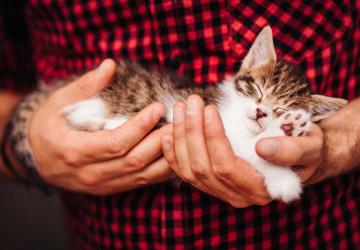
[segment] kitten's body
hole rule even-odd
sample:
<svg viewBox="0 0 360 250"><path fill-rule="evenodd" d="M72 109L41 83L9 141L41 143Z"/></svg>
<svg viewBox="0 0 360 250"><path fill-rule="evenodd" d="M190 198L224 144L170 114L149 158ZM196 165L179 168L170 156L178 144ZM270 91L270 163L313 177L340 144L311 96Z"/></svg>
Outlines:
<svg viewBox="0 0 360 250"><path fill-rule="evenodd" d="M282 123L280 118L272 122L267 129L263 131L249 119L249 112L254 111L252 98L245 96L235 89L235 78L230 78L215 86L191 87L191 82L187 82L183 79L171 78L167 74L163 75L157 72L148 71L134 63L119 62L117 76L111 87L103 91L100 95L65 108L66 117L72 126L82 130L95 131L101 129L113 129L123 124L133 115L151 103L157 101L164 103L167 110L167 114L163 122L170 124L173 120L172 110L174 104L179 101L186 101L187 97L192 94L200 95L204 99L206 104L213 104L218 107L227 135L235 153L251 163L258 171L264 175L266 184L273 198L289 201L298 197L301 191L301 185L298 177L290 168L280 167L263 160L256 154L255 149L256 142L261 138L275 136L284 136L285 132L281 128ZM307 131L310 125L310 115L301 111L306 119L300 121L308 123L301 131Z"/></svg>
<svg viewBox="0 0 360 250"><path fill-rule="evenodd" d="M346 104L345 100L314 95L310 95L310 85L308 80L291 65L276 58L272 38L271 30L268 26L260 33L243 62L240 71L232 77L215 86L193 87L191 81L184 78L152 70L147 70L135 63L119 62L115 79L111 86L97 96L66 107L63 111L70 125L78 129L92 131L103 129L112 129L119 126L125 122L133 115L154 101L165 103L168 112L163 122L172 123L172 106L178 101L185 101L190 94L197 94L204 98L205 102L216 105L220 112L227 136L236 154L250 162L264 177L265 184L272 198L287 202L299 197L301 190L301 184L299 178L289 167L277 166L262 159L256 154L255 147L257 141L261 138L286 135L299 136L307 132L311 125L311 121L316 121L325 117L338 110Z"/></svg>
<svg viewBox="0 0 360 250"><path fill-rule="evenodd" d="M185 101L190 94L196 94L202 96L207 104L211 103L216 104L221 101L222 91L216 86L194 86L190 80L184 77L177 76L171 73L162 73L153 69L146 69L138 64L132 62L118 61L115 77L111 86L92 99L85 100L63 110L69 115L67 116L71 123L79 129L93 131L101 129L111 129L120 125L129 117L138 112L148 105L156 101L164 103L168 109L168 113L164 122L171 122L172 118L172 105L179 101ZM87 119L88 122L79 122ZM90 122L89 118L93 118Z"/></svg>

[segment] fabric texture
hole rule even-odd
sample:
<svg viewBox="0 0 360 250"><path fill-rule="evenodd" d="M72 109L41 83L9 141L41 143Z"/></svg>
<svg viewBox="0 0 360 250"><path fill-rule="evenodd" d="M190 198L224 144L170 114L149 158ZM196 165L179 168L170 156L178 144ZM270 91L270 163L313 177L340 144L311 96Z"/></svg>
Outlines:
<svg viewBox="0 0 360 250"><path fill-rule="evenodd" d="M32 52L32 44L29 39L28 29L25 12L25 4L26 0L19 0L15 1L5 0L0 2L0 89L12 90L18 92L27 92L35 87L36 83L36 79L35 66L31 58Z"/></svg>
<svg viewBox="0 0 360 250"><path fill-rule="evenodd" d="M169 1L106 0L96 1L82 1L30 0L27 6L33 49L32 59L37 75L47 82L89 69L107 57L130 60L172 69L193 79L195 84L214 84L237 70L256 36L266 24L272 27L277 55L303 69L311 81L314 92L351 99L360 94L360 1L324 1L320 0L304 1L267 1L263 0L245 1L204 0L200 1L179 0ZM112 196L100 197L63 192L63 200L69 233L75 249L322 249L355 249L360 247L360 180L358 172L305 188L302 199L287 205L275 201L266 206L253 206L243 209L236 209L185 184L175 188L171 183L164 183Z"/></svg>

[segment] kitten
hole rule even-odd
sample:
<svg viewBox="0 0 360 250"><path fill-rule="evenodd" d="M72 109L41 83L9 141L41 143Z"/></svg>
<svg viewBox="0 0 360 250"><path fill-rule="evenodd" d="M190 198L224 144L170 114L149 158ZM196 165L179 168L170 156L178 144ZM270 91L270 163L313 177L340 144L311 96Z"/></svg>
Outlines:
<svg viewBox="0 0 360 250"><path fill-rule="evenodd" d="M192 94L200 95L207 104L211 103L217 106L220 112L226 134L236 154L250 162L254 168L262 174L268 191L272 198L289 202L299 197L302 190L300 179L289 167L279 166L265 161L256 154L255 147L257 141L262 138L277 136L300 136L305 134L309 129L312 123L324 118L337 111L347 104L346 100L318 95L312 95L309 80L294 66L284 61L277 59L274 48L271 28L267 26L260 32L243 61L239 71L232 77L215 86L194 87L191 81L183 77L167 73L146 69L135 63L123 62L118 63L116 75L111 85L97 96L63 108L64 115L70 126L80 130L94 131L104 129L113 129L120 126L136 113L154 101L159 101L166 105L167 113L161 123L171 123L173 119L172 110L174 104L179 101L186 101L187 97Z"/></svg>

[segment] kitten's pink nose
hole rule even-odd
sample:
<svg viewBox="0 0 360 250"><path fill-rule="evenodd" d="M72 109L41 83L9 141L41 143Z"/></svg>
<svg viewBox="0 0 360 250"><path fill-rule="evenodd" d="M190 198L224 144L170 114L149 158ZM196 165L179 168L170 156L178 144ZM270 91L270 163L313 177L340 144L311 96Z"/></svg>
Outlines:
<svg viewBox="0 0 360 250"><path fill-rule="evenodd" d="M267 113L262 110L258 108L256 108L256 119L261 119L259 118L267 117Z"/></svg>

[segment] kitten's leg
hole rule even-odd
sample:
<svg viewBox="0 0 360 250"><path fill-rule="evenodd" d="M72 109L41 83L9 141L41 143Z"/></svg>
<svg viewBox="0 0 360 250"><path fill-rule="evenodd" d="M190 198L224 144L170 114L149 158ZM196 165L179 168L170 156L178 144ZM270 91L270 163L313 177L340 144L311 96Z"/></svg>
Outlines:
<svg viewBox="0 0 360 250"><path fill-rule="evenodd" d="M278 166L274 164L268 162L262 159L257 159L253 164L258 171L262 174L264 178L264 182L268 192L273 199L280 200L287 203L299 198L302 191L302 186L301 182L299 178L289 167L283 166Z"/></svg>
<svg viewBox="0 0 360 250"><path fill-rule="evenodd" d="M95 97L90 99L84 100L69 106L66 106L62 111L66 119L70 125L77 129L90 131L94 131L102 129L106 121L106 107L104 103L100 97Z"/></svg>
<svg viewBox="0 0 360 250"><path fill-rule="evenodd" d="M100 97L95 97L90 99L82 101L66 107L62 110L66 118L70 125L77 129L91 131L95 131L103 129L113 129L121 125L127 121L128 117L124 115L122 116L117 116L109 118L107 114L106 106Z"/></svg>
<svg viewBox="0 0 360 250"><path fill-rule="evenodd" d="M288 166L278 166L264 160L257 155L255 151L255 146L257 141L262 138L277 136L282 136L286 135L291 136L300 136L306 133L309 129L311 125L310 116L306 111L300 110L287 112L274 121L268 128L268 129L257 136L253 142L254 155L252 163L253 163L255 168L264 176L264 180L268 191L272 198L282 200L285 202L289 202L299 197L302 191L301 183L299 178Z"/></svg>
<svg viewBox="0 0 360 250"><path fill-rule="evenodd" d="M103 127L103 129L107 130L114 129L120 126L125 123L128 119L128 117L126 116L117 116L112 118L106 119L105 123Z"/></svg>

